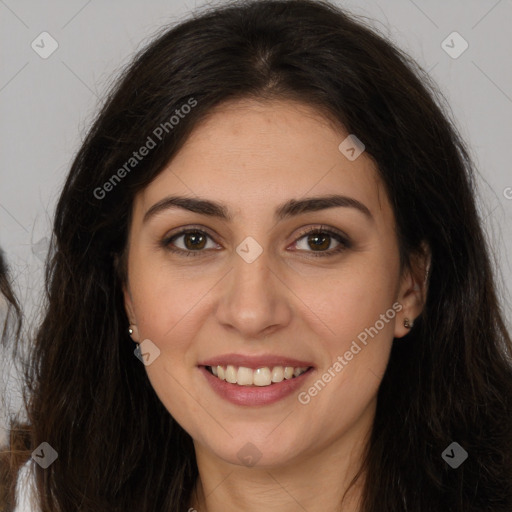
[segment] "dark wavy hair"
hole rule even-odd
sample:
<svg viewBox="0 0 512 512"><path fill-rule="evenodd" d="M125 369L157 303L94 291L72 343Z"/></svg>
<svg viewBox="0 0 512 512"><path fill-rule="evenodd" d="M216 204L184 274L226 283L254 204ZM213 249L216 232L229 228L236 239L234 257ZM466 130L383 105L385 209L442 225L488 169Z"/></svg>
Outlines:
<svg viewBox="0 0 512 512"><path fill-rule="evenodd" d="M32 371L26 387L30 390L29 435L25 435L25 459L41 442L48 442L60 456L46 471L36 466L37 485L43 512L79 510L85 512L186 510L198 475L192 440L162 405L150 384L143 365L134 357L122 295L125 274L124 255L134 195L148 185L175 155L195 127L220 103L241 98L295 100L311 106L358 136L375 162L394 210L401 257L406 267L426 244L432 253L426 305L404 343L395 339L388 366L379 389L376 416L361 469L367 472L361 512L511 512L512 506L512 344L497 297L487 244L475 204L475 171L468 150L449 115L446 101L423 69L367 23L327 2L304 0L239 1L206 10L164 32L139 53L112 90L75 159L57 205L54 226L54 250L47 269L47 308L34 345ZM192 97L198 104L171 129L164 131L156 147L119 180L112 178L161 123L165 123ZM455 440L470 454L458 469L452 469L440 455Z"/></svg>

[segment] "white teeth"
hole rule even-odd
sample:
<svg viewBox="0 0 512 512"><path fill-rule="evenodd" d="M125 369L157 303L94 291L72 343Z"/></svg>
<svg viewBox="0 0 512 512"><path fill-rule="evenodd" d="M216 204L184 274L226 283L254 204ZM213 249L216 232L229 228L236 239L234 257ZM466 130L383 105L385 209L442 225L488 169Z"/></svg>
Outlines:
<svg viewBox="0 0 512 512"><path fill-rule="evenodd" d="M242 385L252 385L253 383L253 373L251 369L243 367L238 368L237 379L237 384Z"/></svg>
<svg viewBox="0 0 512 512"><path fill-rule="evenodd" d="M237 381L237 372L236 368L232 365L228 365L225 372L225 380L230 383L236 383Z"/></svg>
<svg viewBox="0 0 512 512"><path fill-rule="evenodd" d="M253 372L253 381L254 385L259 386L267 386L271 384L271 372L269 368L265 367L257 369Z"/></svg>
<svg viewBox="0 0 512 512"><path fill-rule="evenodd" d="M274 367L272 371L272 382L276 383L280 382L284 380L284 371L283 367L279 366L278 367Z"/></svg>
<svg viewBox="0 0 512 512"><path fill-rule="evenodd" d="M289 367L277 366L272 368L266 367L259 368L255 370L245 367L236 367L232 365L227 365L227 367L220 366L210 367L213 374L218 378L225 381L242 386L257 386L261 387L270 385L273 383L277 383L297 377L309 369L306 367Z"/></svg>

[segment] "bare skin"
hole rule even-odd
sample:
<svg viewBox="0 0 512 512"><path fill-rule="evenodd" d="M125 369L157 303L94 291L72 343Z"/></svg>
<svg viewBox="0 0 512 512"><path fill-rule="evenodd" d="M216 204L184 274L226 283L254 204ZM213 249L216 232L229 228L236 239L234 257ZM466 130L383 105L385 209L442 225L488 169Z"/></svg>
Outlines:
<svg viewBox="0 0 512 512"><path fill-rule="evenodd" d="M194 440L200 476L190 506L201 512L261 511L358 512L364 475L349 492L340 510L341 498L359 467L363 449L374 419L378 388L387 365L393 340L407 335L404 318L412 320L420 314L424 301L423 281L413 276L420 275L426 262L418 260L418 268L401 270L393 211L372 159L364 152L352 162L337 147L349 134L333 125L312 108L292 101L260 102L246 100L223 105L194 131L185 145L168 166L135 199L130 230L125 305L130 322L137 326L134 341L151 340L161 353L146 369L151 383L164 406ZM304 378L299 390L270 405L238 406L217 395L198 366L201 361L227 353L291 357L310 362L313 368ZM223 219L181 208L163 208L143 220L149 209L170 195L222 202L232 219ZM276 219L275 210L285 202L335 194L350 198L353 203ZM262 248L262 253L249 264L235 250L249 236ZM378 332L349 360L344 356L365 329L378 325ZM257 448L260 459L250 468L239 457L249 442ZM331 379L317 394L307 392L331 367ZM332 366L340 356L347 364L332 377ZM174 237L181 229L195 228L197 234ZM323 235L304 234L306 228L321 228ZM324 230L343 234L342 242Z"/></svg>

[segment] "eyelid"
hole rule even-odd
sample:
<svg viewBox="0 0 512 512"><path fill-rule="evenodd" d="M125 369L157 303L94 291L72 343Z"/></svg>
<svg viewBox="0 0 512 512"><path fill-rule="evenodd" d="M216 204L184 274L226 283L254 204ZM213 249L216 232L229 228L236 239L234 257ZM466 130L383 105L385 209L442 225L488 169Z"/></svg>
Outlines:
<svg viewBox="0 0 512 512"><path fill-rule="evenodd" d="M335 228L323 225L310 226L302 230L294 239L292 244L296 244L300 240L309 234L320 233L329 235L337 240L341 247L336 249L330 249L326 251L304 251L300 250L297 252L306 252L314 257L319 256L333 256L344 250L352 247L351 239L343 232ZM165 235L159 245L172 252L187 256L191 255L196 256L212 251L213 249L193 251L170 247L170 242L174 239L178 238L189 233L203 233L218 245L220 245L216 239L216 235L212 235L209 229L201 225L192 225L176 229L178 230Z"/></svg>
<svg viewBox="0 0 512 512"><path fill-rule="evenodd" d="M210 229L202 225L188 225L184 227L177 228L169 232L163 237L163 240L168 240L179 235L193 231L204 232L213 239L214 237Z"/></svg>
<svg viewBox="0 0 512 512"><path fill-rule="evenodd" d="M336 235L342 239L346 244L350 243L350 238L342 231L332 227L324 225L317 226L311 226L301 231L296 240L297 240L308 234L313 233L321 232L322 233L332 234Z"/></svg>

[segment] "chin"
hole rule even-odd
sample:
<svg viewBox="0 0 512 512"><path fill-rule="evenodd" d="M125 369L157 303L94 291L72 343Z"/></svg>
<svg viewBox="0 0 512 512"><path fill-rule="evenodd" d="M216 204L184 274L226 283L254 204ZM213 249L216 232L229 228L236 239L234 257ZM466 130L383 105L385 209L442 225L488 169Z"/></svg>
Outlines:
<svg viewBox="0 0 512 512"><path fill-rule="evenodd" d="M285 466L292 463L302 450L298 445L298 439L291 438L287 435L287 443L284 443L279 440L270 440L268 434L251 436L246 431L245 435L229 440L226 446L210 447L211 452L217 457L230 464L243 467L252 468L273 468L281 466Z"/></svg>

